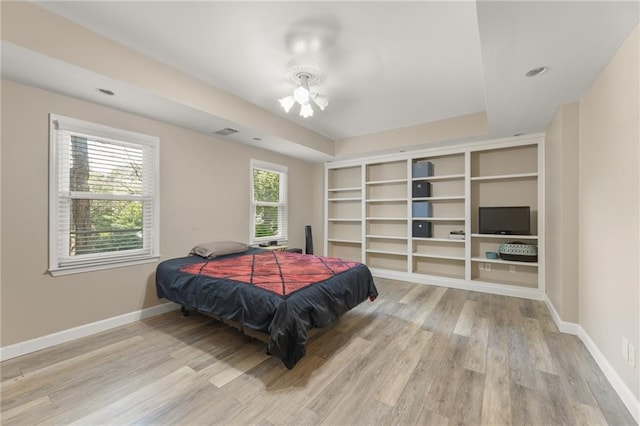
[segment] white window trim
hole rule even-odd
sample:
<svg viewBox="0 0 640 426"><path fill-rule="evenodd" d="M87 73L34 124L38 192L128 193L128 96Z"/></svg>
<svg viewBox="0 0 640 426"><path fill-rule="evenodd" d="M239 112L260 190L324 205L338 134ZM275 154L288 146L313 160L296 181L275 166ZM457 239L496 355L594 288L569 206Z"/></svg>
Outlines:
<svg viewBox="0 0 640 426"><path fill-rule="evenodd" d="M52 276L66 275L155 262L160 258L159 248L160 226L159 218L160 198L159 171L159 138L148 135L119 129L58 115L50 114L49 169L49 271ZM100 138L112 139L117 141L130 142L135 145L150 145L154 147L154 174L152 242L149 253L142 253L138 251L132 251L126 254L118 253L109 255L83 256L82 260L63 263L58 257L56 228L58 224L58 213L57 204L60 195L58 189L58 129L67 130ZM98 196L93 198L110 198L109 195Z"/></svg>
<svg viewBox="0 0 640 426"><path fill-rule="evenodd" d="M258 244L274 240L273 236L255 238L255 224L254 191L253 170L256 168L284 174L286 177L280 187L280 191L283 192L284 210L285 219L284 222L284 227L282 235L277 238L278 242L286 242L288 239L288 167L277 164L254 159L251 159L249 172L250 182L250 234L249 236L250 244ZM281 203L270 203L277 207Z"/></svg>

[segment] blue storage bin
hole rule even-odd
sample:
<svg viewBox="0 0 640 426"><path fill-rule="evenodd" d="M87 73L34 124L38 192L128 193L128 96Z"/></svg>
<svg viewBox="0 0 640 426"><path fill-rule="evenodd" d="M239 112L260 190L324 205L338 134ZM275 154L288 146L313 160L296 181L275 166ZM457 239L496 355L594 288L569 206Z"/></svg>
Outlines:
<svg viewBox="0 0 640 426"><path fill-rule="evenodd" d="M412 203L412 217L432 217L432 203L428 201L416 201Z"/></svg>
<svg viewBox="0 0 640 426"><path fill-rule="evenodd" d="M423 160L418 160L413 162L412 169L412 175L414 178L421 177L428 177L433 176L433 163L429 161Z"/></svg>

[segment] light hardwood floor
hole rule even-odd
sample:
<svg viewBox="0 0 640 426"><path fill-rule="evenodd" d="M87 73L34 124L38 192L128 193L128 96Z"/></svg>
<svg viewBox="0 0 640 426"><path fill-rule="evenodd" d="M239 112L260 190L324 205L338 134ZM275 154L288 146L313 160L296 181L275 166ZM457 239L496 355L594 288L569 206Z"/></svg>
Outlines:
<svg viewBox="0 0 640 426"><path fill-rule="evenodd" d="M373 303L367 301L345 315L336 325L320 332L309 342L306 357L289 372L278 359L266 355L264 344L203 315L184 317L175 311L2 363L2 424L155 424L188 425L194 424L267 425L291 424L474 425L636 424L578 338L559 333L542 302L380 279L375 279L381 296Z"/></svg>

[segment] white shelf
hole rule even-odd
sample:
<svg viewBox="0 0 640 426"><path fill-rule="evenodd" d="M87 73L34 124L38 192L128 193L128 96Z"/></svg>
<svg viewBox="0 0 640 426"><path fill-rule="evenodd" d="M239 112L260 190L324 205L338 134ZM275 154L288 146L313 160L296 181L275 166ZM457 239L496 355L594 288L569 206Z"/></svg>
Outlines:
<svg viewBox="0 0 640 426"><path fill-rule="evenodd" d="M439 238L429 238L417 237L413 237L412 240L420 241L435 242L445 242L460 243L464 243L467 241L464 239L459 239Z"/></svg>
<svg viewBox="0 0 640 426"><path fill-rule="evenodd" d="M412 201L464 201L465 199L464 195L460 196L452 196L430 197L416 197L412 198Z"/></svg>
<svg viewBox="0 0 640 426"><path fill-rule="evenodd" d="M402 183L406 183L408 179L404 178L402 179L391 179L387 180L369 181L365 182L366 185L380 185L387 184Z"/></svg>
<svg viewBox="0 0 640 426"><path fill-rule="evenodd" d="M408 240L408 237L393 236L377 235L366 235L366 238L379 239L401 240L405 241Z"/></svg>
<svg viewBox="0 0 640 426"><path fill-rule="evenodd" d="M453 174L451 175L434 176L422 177L414 177L413 176L412 181L428 181L449 180L453 180L464 179L466 175L462 174Z"/></svg>
<svg viewBox="0 0 640 426"><path fill-rule="evenodd" d="M500 264L512 265L525 266L537 267L539 263L535 262L510 261L499 259L492 259L475 257L470 260L473 262L491 263Z"/></svg>
<svg viewBox="0 0 640 426"><path fill-rule="evenodd" d="M471 181L491 181L508 180L529 179L538 177L538 173L522 173L520 174L497 175L493 176L483 176L471 177Z"/></svg>
<svg viewBox="0 0 640 426"><path fill-rule="evenodd" d="M425 258L442 259L449 260L464 261L465 259L464 257L460 256L434 255L436 254L413 253L412 256L414 257Z"/></svg>
<svg viewBox="0 0 640 426"><path fill-rule="evenodd" d="M360 197L351 197L349 198L332 198L328 199L329 202L344 201L352 201L350 202L356 201L360 201L363 199Z"/></svg>
<svg viewBox="0 0 640 426"><path fill-rule="evenodd" d="M361 219L357 219L341 218L328 218L327 220L331 222L361 222Z"/></svg>
<svg viewBox="0 0 640 426"><path fill-rule="evenodd" d="M466 220L463 218L453 218L433 217L412 217L412 220L423 221L436 221L457 222L463 222Z"/></svg>
<svg viewBox="0 0 640 426"><path fill-rule="evenodd" d="M354 187L336 188L328 189L329 192L333 192L350 191L360 191L361 189L361 187L357 186L359 187Z"/></svg>
<svg viewBox="0 0 640 426"><path fill-rule="evenodd" d="M407 202L407 199L405 198L389 198L387 199L367 199L366 202L369 203L381 203L388 202L392 203L401 202Z"/></svg>
<svg viewBox="0 0 640 426"><path fill-rule="evenodd" d="M414 269L412 273L420 275L426 277L432 277L439 280L439 279L443 278L455 280L460 280L464 279L464 274L448 274L438 273L438 274L427 272L421 272Z"/></svg>
<svg viewBox="0 0 640 426"><path fill-rule="evenodd" d="M388 255L403 256L407 256L407 252L396 252L394 251L382 250L366 249L367 254L368 253L383 254Z"/></svg>
<svg viewBox="0 0 640 426"><path fill-rule="evenodd" d="M400 217L393 218L387 217L367 217L366 220L371 221L407 221L407 219L405 216L404 218Z"/></svg>
<svg viewBox="0 0 640 426"><path fill-rule="evenodd" d="M470 237L477 238L499 239L520 240L537 240L539 236L535 235L514 235L492 234L479 234L475 233L470 235L472 236Z"/></svg>
<svg viewBox="0 0 640 426"><path fill-rule="evenodd" d="M507 288L513 288L513 282L507 280L503 280L494 278L490 280L478 277L472 277L471 280L472 285L484 285L492 287L497 286L495 285L502 286L507 286ZM534 291L534 295L536 290L532 287L524 287L521 289L525 291L529 290ZM517 297L527 297L523 295L515 296Z"/></svg>
<svg viewBox="0 0 640 426"><path fill-rule="evenodd" d="M338 243L357 244L362 244L361 241L357 240L340 239L336 239L330 238L326 240L329 242Z"/></svg>

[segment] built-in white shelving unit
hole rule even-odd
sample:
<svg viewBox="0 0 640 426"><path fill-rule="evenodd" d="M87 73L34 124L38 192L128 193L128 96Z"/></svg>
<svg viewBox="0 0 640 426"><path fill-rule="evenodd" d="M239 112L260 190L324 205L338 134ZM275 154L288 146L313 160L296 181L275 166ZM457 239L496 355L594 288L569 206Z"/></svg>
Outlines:
<svg viewBox="0 0 640 426"><path fill-rule="evenodd" d="M364 262L378 276L532 298L542 298L544 293L544 244L542 240L544 224L542 163L544 143L542 135L532 135L375 157L326 163L325 168L325 255ZM492 235L478 233L478 211L480 206L529 206L531 210L531 235ZM520 241L538 246L538 262L521 262L486 258L486 252L497 252L501 243ZM454 239L456 232L464 232L462 239Z"/></svg>

